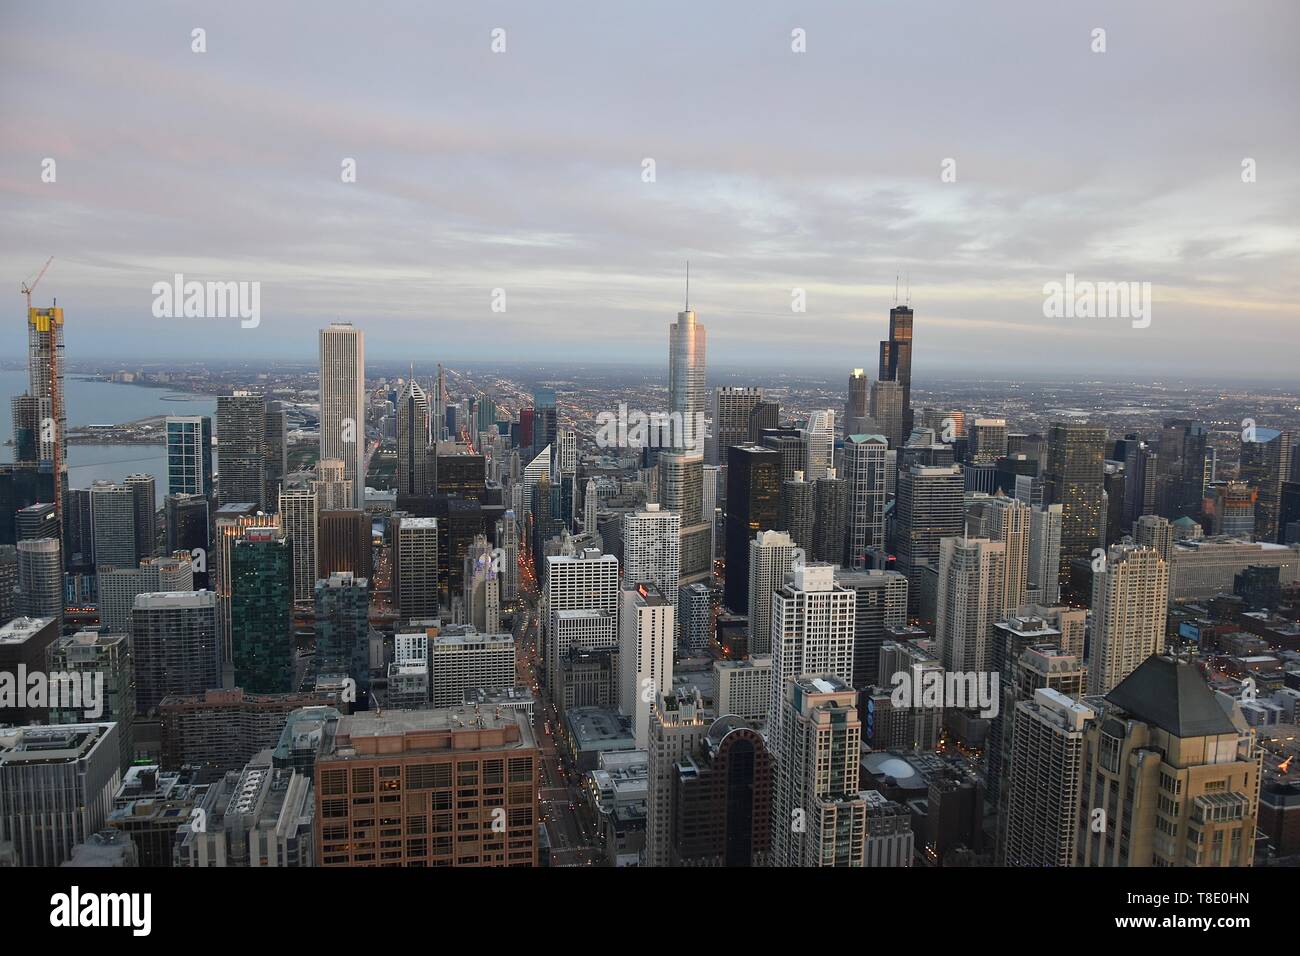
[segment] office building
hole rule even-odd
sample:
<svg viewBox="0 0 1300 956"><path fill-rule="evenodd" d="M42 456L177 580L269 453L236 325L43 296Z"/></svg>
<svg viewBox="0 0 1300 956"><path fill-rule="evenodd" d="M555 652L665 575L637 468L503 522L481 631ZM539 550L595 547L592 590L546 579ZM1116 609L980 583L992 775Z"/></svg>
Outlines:
<svg viewBox="0 0 1300 956"><path fill-rule="evenodd" d="M856 688L862 689L877 681L880 648L888 638L889 629L905 627L907 623L908 586L906 577L897 571L836 569L833 576L834 583L853 592L855 596L853 669L850 682Z"/></svg>
<svg viewBox="0 0 1300 956"><path fill-rule="evenodd" d="M135 567L140 557L137 548L136 523L136 495L129 486L105 481L94 481L90 488L94 542L95 566L99 571L111 567Z"/></svg>
<svg viewBox="0 0 1300 956"><path fill-rule="evenodd" d="M47 721L52 724L73 724L88 721L106 721L117 723L121 767L124 773L134 760L134 725L136 710L136 684L128 637L124 634L115 635L92 632L80 632L58 639L47 647L49 675L70 675L82 682L83 692L88 682L96 689L92 699L80 701L81 706L69 706L70 701L61 701L59 706L51 705Z"/></svg>
<svg viewBox="0 0 1300 956"><path fill-rule="evenodd" d="M751 721L761 721L766 719L771 700L772 660L771 655L753 655L741 660L717 660L713 662L716 713L724 717L732 716Z"/></svg>
<svg viewBox="0 0 1300 956"><path fill-rule="evenodd" d="M940 549L935 634L945 672L987 672L989 663L987 642L992 625L1003 614L1004 578L1006 563L1006 544L981 538L942 538Z"/></svg>
<svg viewBox="0 0 1300 956"><path fill-rule="evenodd" d="M154 477L147 474L132 474L125 479L123 484L132 491L134 500L135 549L139 560L153 556L157 551L157 526L156 489Z"/></svg>
<svg viewBox="0 0 1300 956"><path fill-rule="evenodd" d="M1044 490L1046 504L1062 504L1062 522L1059 572L1062 584L1066 583L1072 561L1091 560L1093 550L1101 545L1103 461L1106 435L1104 427L1075 423L1053 423L1049 429L1048 450Z"/></svg>
<svg viewBox="0 0 1300 956"><path fill-rule="evenodd" d="M646 865L654 867L672 866L672 850L674 843L674 825L677 818L677 766L680 760L694 752L704 739L715 715L705 707L698 689L678 687L669 694L657 694L650 714L645 851L644 857Z"/></svg>
<svg viewBox="0 0 1300 956"><path fill-rule="evenodd" d="M173 694L192 694L220 686L215 597L210 591L192 592L161 592L141 594L135 598L131 621L132 657L135 671L137 712L146 715L155 709L164 697Z"/></svg>
<svg viewBox="0 0 1300 956"><path fill-rule="evenodd" d="M369 639L370 582L346 572L336 572L316 582L314 592L316 654L316 673L321 674L342 674L354 680L358 699L368 692L370 684Z"/></svg>
<svg viewBox="0 0 1300 956"><path fill-rule="evenodd" d="M334 323L319 332L320 396L320 460L337 459L344 462L342 479L352 483L353 495L351 507L364 508L366 444L365 423L366 404L364 334L349 323Z"/></svg>
<svg viewBox="0 0 1300 956"><path fill-rule="evenodd" d="M295 603L312 601L316 583L321 574L319 559L318 526L318 496L314 491L301 489L280 490L278 508L281 526L291 551L292 569L292 599Z"/></svg>
<svg viewBox="0 0 1300 956"><path fill-rule="evenodd" d="M396 545L393 549L393 570L394 600L401 619L414 620L439 617L439 531L437 518L418 518L404 515L396 518Z"/></svg>
<svg viewBox="0 0 1300 956"><path fill-rule="evenodd" d="M748 614L749 544L760 531L774 529L779 521L779 454L772 449L748 443L727 447L726 555L727 559L724 587L724 604L734 612Z"/></svg>
<svg viewBox="0 0 1300 956"><path fill-rule="evenodd" d="M15 865L28 867L58 867L72 857L73 849L103 828L121 779L118 726L110 721L67 725L0 728L0 843L11 843L16 856Z"/></svg>
<svg viewBox="0 0 1300 956"><path fill-rule="evenodd" d="M650 712L657 695L668 694L673 685L675 609L653 582L625 581L621 592L619 656L619 710L632 719L634 737L638 750L649 747Z"/></svg>
<svg viewBox="0 0 1300 956"><path fill-rule="evenodd" d="M513 709L491 710L457 707L418 711L364 712L326 722L316 763L317 866L537 866L539 752L527 714ZM404 808L395 826L381 828L373 803L375 792L397 796ZM480 808L458 824L455 806Z"/></svg>
<svg viewBox="0 0 1300 956"><path fill-rule="evenodd" d="M754 408L762 399L762 389L757 387L743 387L726 386L715 388L713 395L712 433L710 437L708 458L710 464L727 466L729 462L729 447L749 442L751 414Z"/></svg>
<svg viewBox="0 0 1300 956"><path fill-rule="evenodd" d="M16 575L17 581L16 614L30 618L48 618L56 621L56 629L61 628L65 616L62 549L58 538L41 538L21 541L16 546Z"/></svg>
<svg viewBox="0 0 1300 956"><path fill-rule="evenodd" d="M723 716L713 721L697 748L677 761L670 866L757 867L767 865L770 842L771 800L776 764L761 733L741 717Z"/></svg>
<svg viewBox="0 0 1300 956"><path fill-rule="evenodd" d="M276 527L255 527L247 530L234 546L231 559L230 631L234 685L253 693L284 693L293 690L294 654L292 623L293 584L292 555L288 539Z"/></svg>
<svg viewBox="0 0 1300 956"><path fill-rule="evenodd" d="M400 495L428 495L434 493L437 486L436 466L437 458L432 439L432 413L428 395L412 378L400 388L397 399L397 490Z"/></svg>
<svg viewBox="0 0 1300 956"><path fill-rule="evenodd" d="M175 694L164 697L158 707L161 737L161 765L171 771L188 766L225 772L241 768L260 752L277 746L292 714L302 708L320 708L328 703L324 695L316 693L250 694L239 688L227 689L214 688L191 694Z"/></svg>
<svg viewBox="0 0 1300 956"><path fill-rule="evenodd" d="M466 689L477 687L507 687L516 684L516 648L513 635L506 633L484 634L469 626L455 626L429 640L429 670L430 700L433 707L452 707L464 703Z"/></svg>
<svg viewBox="0 0 1300 956"><path fill-rule="evenodd" d="M845 484L845 543L843 563L847 568L862 569L868 565L868 551L885 548L885 518L887 455L888 448L885 436L853 434L845 438L843 473Z"/></svg>
<svg viewBox="0 0 1300 956"><path fill-rule="evenodd" d="M598 549L585 549L575 554L547 557L546 590L547 625L544 643L546 684L551 691L553 700L559 701L557 680L561 663L572 648L605 649L618 645L618 620L620 580L618 559L612 554L602 554Z"/></svg>
<svg viewBox="0 0 1300 956"><path fill-rule="evenodd" d="M259 510L266 510L266 421L267 409L265 397L238 389L230 395L218 397L217 417L218 465L217 506L246 502L255 504Z"/></svg>

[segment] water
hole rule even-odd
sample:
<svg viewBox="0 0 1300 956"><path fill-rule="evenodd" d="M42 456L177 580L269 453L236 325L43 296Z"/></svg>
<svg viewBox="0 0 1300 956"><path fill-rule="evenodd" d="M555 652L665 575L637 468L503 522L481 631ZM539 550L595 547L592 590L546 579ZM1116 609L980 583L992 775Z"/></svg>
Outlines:
<svg viewBox="0 0 1300 956"><path fill-rule="evenodd" d="M206 415L215 417L216 399L212 396L82 379L69 375L65 379L66 418L70 427L98 424L119 424L157 415ZM155 476L159 507L167 492L166 483L167 466L165 445L71 444L68 449L69 487L86 488L95 480L120 481L132 473L143 473ZM27 392L28 376L25 370L0 370L0 399L4 400L0 419L4 424L3 441L12 440L13 430L9 398ZM0 463L13 461L13 445L0 445Z"/></svg>

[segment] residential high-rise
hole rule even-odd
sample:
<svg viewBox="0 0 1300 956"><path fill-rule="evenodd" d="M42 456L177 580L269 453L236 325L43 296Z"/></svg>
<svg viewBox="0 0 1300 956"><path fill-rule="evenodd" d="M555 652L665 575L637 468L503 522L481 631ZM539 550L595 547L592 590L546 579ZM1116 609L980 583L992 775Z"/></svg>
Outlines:
<svg viewBox="0 0 1300 956"><path fill-rule="evenodd" d="M103 628L114 634L129 634L132 613L136 596L146 593L195 590L195 562L189 555L179 555L146 559L133 568L107 568L97 574L97 592L100 621Z"/></svg>
<svg viewBox="0 0 1300 956"><path fill-rule="evenodd" d="M1099 570L1094 570L1090 635L1089 694L1106 695L1150 656L1162 653L1164 648L1169 580L1168 565L1153 548L1139 545L1121 544L1110 548Z"/></svg>
<svg viewBox="0 0 1300 956"><path fill-rule="evenodd" d="M771 652L772 629L772 594L784 584L786 576L791 570L796 557L796 545L789 533L781 531L760 531L749 544L749 571L748 594L749 618L749 648L751 654L767 654Z"/></svg>
<svg viewBox="0 0 1300 956"><path fill-rule="evenodd" d="M59 625L55 617L19 617L0 626L0 718L7 724L46 723L50 713L49 704L54 703L47 697L41 700L33 685L39 675L47 674L48 654L59 638ZM82 686L68 688L69 694L81 699Z"/></svg>
<svg viewBox="0 0 1300 956"><path fill-rule="evenodd" d="M625 583L649 582L656 585L661 594L676 611L680 581L681 517L674 511L661 510L659 504L646 504L644 510L627 513L624 517L622 579Z"/></svg>
<svg viewBox="0 0 1300 956"><path fill-rule="evenodd" d="M285 693L293 690L294 651L292 627L293 580L291 543L277 527L252 527L234 545L231 560L230 633L235 685L253 693Z"/></svg>
<svg viewBox="0 0 1300 956"><path fill-rule="evenodd" d="M1059 572L1062 585L1068 579L1072 562L1091 558L1092 551L1101 545L1102 515L1103 462L1106 428L1079 423L1053 423L1049 428L1047 465L1045 472L1045 504L1062 504L1061 550Z"/></svg>
<svg viewBox="0 0 1300 956"><path fill-rule="evenodd" d="M247 502L254 503L259 510L266 510L266 401L264 396L237 389L232 395L218 397L217 415L218 467L217 495L218 505Z"/></svg>
<svg viewBox="0 0 1300 956"><path fill-rule="evenodd" d="M1028 570L1026 581L1027 600L1048 605L1056 605L1060 597L1060 578L1061 538L1063 506L1056 504L1032 507L1030 514Z"/></svg>
<svg viewBox="0 0 1300 956"><path fill-rule="evenodd" d="M989 671L988 641L992 624L1001 618L1006 564L1006 544L985 538L948 537L941 540L938 568L938 587L936 603L935 636L945 671L969 673Z"/></svg>
<svg viewBox="0 0 1300 956"><path fill-rule="evenodd" d="M1032 510L1029 505L1016 499L1000 496L990 498L977 496L968 500L967 521L968 533L976 537L984 537L1005 544L1005 563L1002 578L1003 591L998 601L997 614L1001 616L1026 603L1028 596L1028 590L1032 536Z"/></svg>
<svg viewBox="0 0 1300 956"><path fill-rule="evenodd" d="M405 620L433 619L439 614L439 531L437 519L403 516L396 518L396 545L393 550L393 595L400 617Z"/></svg>
<svg viewBox="0 0 1300 956"><path fill-rule="evenodd" d="M1067 867L1074 864L1083 784L1082 769L1086 724L1096 718L1092 709L1051 688L1036 689L1031 700L1017 702L1012 720L1014 725L1009 772L1006 824L1001 841L1006 866Z"/></svg>
<svg viewBox="0 0 1300 956"><path fill-rule="evenodd" d="M768 729L777 757L777 775L772 804L770 865L788 867L864 867L867 830L867 804L859 788L861 728L854 690L838 675L813 673L785 679L779 689L781 719Z"/></svg>
<svg viewBox="0 0 1300 956"><path fill-rule="evenodd" d="M140 556L137 550L135 492L126 485L103 481L94 481L91 487L92 522L94 535L95 563L97 570L112 567L135 567Z"/></svg>
<svg viewBox="0 0 1300 956"><path fill-rule="evenodd" d="M147 714L155 710L164 697L174 694L195 694L220 686L219 649L217 636L215 595L208 591L186 592L161 592L141 594L135 598L131 621L132 657L135 670L137 713Z"/></svg>
<svg viewBox="0 0 1300 956"><path fill-rule="evenodd" d="M527 714L515 709L479 711L463 706L414 711L370 711L329 720L316 761L317 865L325 867L388 866L537 866L539 751ZM382 833L377 816L351 794L386 794L397 797L404 809ZM474 811L456 810L456 805L477 807Z"/></svg>
<svg viewBox="0 0 1300 956"><path fill-rule="evenodd" d="M317 674L343 674L354 680L359 699L369 690L369 625L370 593L369 580L344 572L336 572L316 582L314 590L316 668Z"/></svg>
<svg viewBox="0 0 1300 956"><path fill-rule="evenodd" d="M287 472L288 464L288 432L287 415L279 401L268 401L264 420L264 486L263 499L268 509L275 506Z"/></svg>
<svg viewBox="0 0 1300 956"><path fill-rule="evenodd" d="M727 447L726 566L724 602L735 613L748 613L749 543L759 531L775 529L779 521L779 496L780 488L779 467L780 455L774 450L750 443Z"/></svg>
<svg viewBox="0 0 1300 956"><path fill-rule="evenodd" d="M621 593L619 657L619 710L632 719L634 737L638 750L649 747L650 714L657 696L670 693L672 686L674 647L675 609L653 582L624 582Z"/></svg>
<svg viewBox="0 0 1300 956"><path fill-rule="evenodd" d="M715 388L713 395L713 419L709 460L710 464L729 465L729 447L748 442L750 433L750 421L752 410L762 399L762 388L724 386Z"/></svg>
<svg viewBox="0 0 1300 956"><path fill-rule="evenodd" d="M188 494L210 498L213 492L212 437L212 419L207 416L168 416L165 422L168 464L167 487L169 495Z"/></svg>
<svg viewBox="0 0 1300 956"><path fill-rule="evenodd" d="M805 480L804 471L796 471L793 477L781 483L779 529L788 532L796 545L811 555L814 549L816 518L815 485Z"/></svg>
<svg viewBox="0 0 1300 956"><path fill-rule="evenodd" d="M680 639L680 651L683 656L694 656L705 652L715 635L715 619L718 608L719 591L702 581L690 584L685 584L680 588L678 612Z"/></svg>
<svg viewBox="0 0 1300 956"><path fill-rule="evenodd" d="M118 726L110 721L65 725L0 728L0 842L12 844L16 866L57 868L72 857L73 848L103 828L121 780Z"/></svg>
<svg viewBox="0 0 1300 956"><path fill-rule="evenodd" d="M784 717L783 700L788 680L808 675L833 676L846 683L853 678L857 594L852 590L835 583L833 564L806 564L793 569L790 582L775 590L772 600L772 644L773 674L768 718L770 739L780 741L784 739L780 724Z"/></svg>
<svg viewBox="0 0 1300 956"><path fill-rule="evenodd" d="M288 539L292 556L292 601L297 602L309 602L313 600L317 581L322 575L319 560L318 523L318 496L314 490L298 489L282 489L279 493L278 509L281 521L281 528Z"/></svg>
<svg viewBox="0 0 1300 956"><path fill-rule="evenodd" d="M868 550L885 548L885 518L887 455L888 445L884 436L854 434L845 438L843 474L845 483L845 544L842 562L845 567L860 569L868 566Z"/></svg>
<svg viewBox="0 0 1300 956"><path fill-rule="evenodd" d="M48 618L56 620L58 628L62 627L65 609L63 582L63 564L61 544L58 538L39 538L21 541L16 545L18 591L16 603L16 614L30 618Z"/></svg>
<svg viewBox="0 0 1300 956"><path fill-rule="evenodd" d="M64 378L64 317L62 308L31 308L29 297L27 310L29 394L34 404L37 461L50 463L53 480L50 497L61 517L64 490L67 486L66 413ZM22 455L15 455L15 461L23 461Z"/></svg>
<svg viewBox="0 0 1300 956"><path fill-rule="evenodd" d="M135 544L138 560L153 556L157 550L157 514L155 478L151 475L138 473L130 475L122 483L133 492L134 510Z"/></svg>
<svg viewBox="0 0 1300 956"><path fill-rule="evenodd" d="M825 477L814 482L814 509L813 545L810 556L814 561L838 564L843 560L845 529L846 482L838 476L835 469L830 469Z"/></svg>
<svg viewBox="0 0 1300 956"><path fill-rule="evenodd" d="M320 386L320 459L341 459L344 463L343 479L352 482L353 496L351 507L364 508L366 446L365 415L366 409L364 343L364 334L349 323L334 323L319 332Z"/></svg>
<svg viewBox="0 0 1300 956"><path fill-rule="evenodd" d="M1233 867L1253 865L1262 754L1254 732L1235 710L1224 708L1193 663L1152 655L1103 698L1087 698L1082 702L1096 710L1096 719L1088 723L1081 772L1082 790L1075 866Z"/></svg>
<svg viewBox="0 0 1300 956"><path fill-rule="evenodd" d="M424 496L434 493L437 484L436 473L436 446L432 448L432 414L428 396L412 377L399 389L397 400L397 490L400 495Z"/></svg>

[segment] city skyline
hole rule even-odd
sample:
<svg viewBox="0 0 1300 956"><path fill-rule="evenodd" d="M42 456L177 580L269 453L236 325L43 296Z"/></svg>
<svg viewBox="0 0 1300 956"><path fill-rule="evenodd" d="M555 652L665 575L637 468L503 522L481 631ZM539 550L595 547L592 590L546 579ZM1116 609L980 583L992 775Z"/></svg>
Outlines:
<svg viewBox="0 0 1300 956"><path fill-rule="evenodd" d="M539 361L635 361L648 350L662 356L661 325L682 309L685 260L693 263L691 306L711 332L711 365L781 359L786 367L871 367L888 308L907 299L925 321L916 380L966 368L1058 374L1285 376L1300 243L1300 180L1290 160L1300 143L1284 92L1298 68L1285 46L1297 14L1283 5L1255 5L1250 21L1215 9L1105 8L1085 14L1016 5L981 12L940 4L936 32L926 11L826 8L737 19L715 12L626 23L595 7L561 22L523 6L432 14L405 8L411 24L377 56L356 46L344 25L258 9L254 31L237 3L221 11L166 10L127 31L109 11L77 5L81 27L52 29L45 10L6 10L4 75L8 105L42 104L0 154L10 232L0 243L0 268L16 283L56 256L33 304L58 303L84 319L69 347L108 358L182 356L197 327L208 333L210 357L304 358L303 340L334 320L365 327L375 360L405 358L412 342L429 341L429 362L485 359L502 336L525 342ZM227 318L155 319L152 287L179 274L196 281L260 283L262 315L255 328ZM1044 285L1079 281L1152 283L1152 321L1046 318ZM878 35L914 40L925 65L888 97L875 97L898 65L873 50ZM1240 89L1192 66L1202 56L1235 61ZM22 346L9 322L0 331L0 353ZM728 109L740 89L764 110ZM205 29L205 52L191 52L193 29ZM1106 30L1106 52L1094 52L1096 28ZM1255 163L1256 181L1242 182L1245 158ZM493 30L501 28L506 49L492 53ZM54 181L42 181L45 159L56 161ZM58 56L58 73L30 68Z"/></svg>

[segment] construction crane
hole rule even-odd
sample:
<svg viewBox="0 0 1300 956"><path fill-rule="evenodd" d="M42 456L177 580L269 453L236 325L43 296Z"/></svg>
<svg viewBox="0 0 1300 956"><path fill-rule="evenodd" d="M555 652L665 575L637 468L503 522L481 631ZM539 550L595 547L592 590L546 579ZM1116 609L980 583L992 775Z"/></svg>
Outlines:
<svg viewBox="0 0 1300 956"><path fill-rule="evenodd" d="M45 365L39 371L40 377L48 380L46 394L32 396L37 399L48 400L49 420L53 428L48 430L45 420L39 423L39 448L49 442L51 451L55 513L61 525L63 514L63 492L65 463L63 459L63 447L64 397L62 393L61 340L61 319L57 319L57 310L51 310L50 315L39 320L32 309L32 294L53 261L51 255L32 281L21 282L20 291L26 298L29 344L29 369L34 386L37 382L38 366ZM52 430L50 438L45 437Z"/></svg>
<svg viewBox="0 0 1300 956"><path fill-rule="evenodd" d="M55 257L51 256L42 267L36 275L35 279L30 282L24 281L21 285L21 292L26 298L26 304L29 310L32 306L31 297L33 292Z"/></svg>

